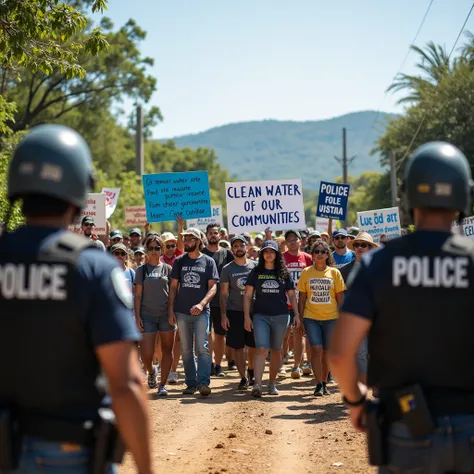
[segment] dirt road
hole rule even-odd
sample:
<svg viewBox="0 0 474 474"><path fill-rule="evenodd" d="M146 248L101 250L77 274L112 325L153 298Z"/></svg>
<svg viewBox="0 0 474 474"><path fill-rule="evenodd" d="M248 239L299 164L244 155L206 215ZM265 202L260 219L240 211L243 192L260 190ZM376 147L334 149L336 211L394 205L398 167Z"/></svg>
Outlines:
<svg viewBox="0 0 474 474"><path fill-rule="evenodd" d="M367 465L365 438L353 430L346 417L346 412L336 385L330 385L333 395L317 398L313 396L314 386L310 377L292 380L289 376L279 381L280 397L266 395L259 400L251 397L250 392L241 394L235 391L239 379L237 371L227 372L226 378L213 378L211 384L213 392L209 398L181 395L184 384L169 387L170 395L165 398L155 396L156 390L150 391L150 408L152 420L154 461L157 471L168 474L199 473L213 474L220 473L311 473L315 474L350 473L370 473L375 472ZM132 460L128 457L119 470L120 474L130 474L135 471ZM180 382L184 378L181 371Z"/></svg>

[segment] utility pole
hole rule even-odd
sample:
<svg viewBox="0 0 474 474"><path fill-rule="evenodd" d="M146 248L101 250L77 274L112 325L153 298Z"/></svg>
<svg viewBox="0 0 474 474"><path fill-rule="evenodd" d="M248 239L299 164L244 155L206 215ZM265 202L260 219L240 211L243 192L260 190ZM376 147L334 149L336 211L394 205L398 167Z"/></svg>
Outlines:
<svg viewBox="0 0 474 474"><path fill-rule="evenodd" d="M142 110L141 106L137 106L136 113L136 170L137 174L141 177L144 173L144 155L143 132L143 117Z"/></svg>
<svg viewBox="0 0 474 474"><path fill-rule="evenodd" d="M392 207L396 207L398 205L397 188L397 176L396 161L396 157L394 152L390 152L390 166L391 188L391 195Z"/></svg>
<svg viewBox="0 0 474 474"><path fill-rule="evenodd" d="M355 159L355 155L348 159L347 156L347 147L346 130L345 126L342 130L342 135L343 155L341 160L339 157L334 157L337 162L342 165L342 171L343 183L346 184L348 183L348 165ZM347 221L343 221L343 226L346 227ZM348 215L348 211L349 205L345 214Z"/></svg>

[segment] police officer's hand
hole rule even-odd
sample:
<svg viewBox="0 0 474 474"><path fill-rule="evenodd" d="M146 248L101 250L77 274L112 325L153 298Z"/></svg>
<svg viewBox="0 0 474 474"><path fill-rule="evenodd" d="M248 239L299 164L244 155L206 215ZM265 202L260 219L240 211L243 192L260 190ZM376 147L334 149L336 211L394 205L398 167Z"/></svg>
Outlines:
<svg viewBox="0 0 474 474"><path fill-rule="evenodd" d="M364 433L366 432L365 408L365 404L360 406L354 407L349 407L349 413L351 420L352 424L357 431Z"/></svg>
<svg viewBox="0 0 474 474"><path fill-rule="evenodd" d="M301 325L301 322L299 314L295 313L294 318L294 327L295 329L299 329Z"/></svg>
<svg viewBox="0 0 474 474"><path fill-rule="evenodd" d="M141 318L142 317L137 316L136 318L136 322L138 329L142 332L144 331L144 327L143 322Z"/></svg>
<svg viewBox="0 0 474 474"><path fill-rule="evenodd" d="M227 316L226 315L222 315L221 318L221 325L223 329L227 331L228 330L230 326L230 322Z"/></svg>
<svg viewBox="0 0 474 474"><path fill-rule="evenodd" d="M204 308L204 306L200 303L195 305L191 308L190 313L192 315L197 315L201 314Z"/></svg>
<svg viewBox="0 0 474 474"><path fill-rule="evenodd" d="M175 311L170 311L168 315L168 321L169 325L174 326L176 325L176 316L174 312Z"/></svg>

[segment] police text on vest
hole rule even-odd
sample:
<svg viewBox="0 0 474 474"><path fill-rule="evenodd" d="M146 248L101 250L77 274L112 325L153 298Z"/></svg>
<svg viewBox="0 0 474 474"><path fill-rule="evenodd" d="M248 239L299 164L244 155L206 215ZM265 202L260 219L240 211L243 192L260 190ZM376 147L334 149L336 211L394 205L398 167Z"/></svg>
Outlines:
<svg viewBox="0 0 474 474"><path fill-rule="evenodd" d="M33 264L29 265L8 263L0 266L0 294L4 299L53 300L63 300L67 299L66 282L67 266L59 264Z"/></svg>
<svg viewBox="0 0 474 474"><path fill-rule="evenodd" d="M401 286L402 282L406 282L410 287L419 287L469 288L468 271L470 261L468 257L444 257L412 256L410 257L396 256L393 260L392 282L394 286Z"/></svg>

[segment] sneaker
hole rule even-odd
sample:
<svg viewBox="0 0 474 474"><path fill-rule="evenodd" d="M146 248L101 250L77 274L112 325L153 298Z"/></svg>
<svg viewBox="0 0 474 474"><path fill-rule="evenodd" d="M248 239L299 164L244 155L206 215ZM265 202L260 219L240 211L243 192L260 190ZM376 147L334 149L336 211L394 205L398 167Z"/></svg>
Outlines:
<svg viewBox="0 0 474 474"><path fill-rule="evenodd" d="M148 386L151 389L153 389L157 387L157 381L158 369L156 366L152 366L154 367L154 372L150 374L149 373L147 378Z"/></svg>
<svg viewBox="0 0 474 474"><path fill-rule="evenodd" d="M211 394L211 389L208 385L202 384L204 385L199 386L199 392L201 396L207 396Z"/></svg>
<svg viewBox="0 0 474 474"><path fill-rule="evenodd" d="M252 396L256 398L260 398L262 397L262 393L263 391L261 386L257 384L256 383L253 387L251 394Z"/></svg>
<svg viewBox="0 0 474 474"><path fill-rule="evenodd" d="M217 375L216 374L216 370L215 365L213 362L211 365L211 371L210 375L213 376Z"/></svg>
<svg viewBox="0 0 474 474"><path fill-rule="evenodd" d="M271 395L279 395L279 392L276 387L275 384L269 384L268 387L268 394Z"/></svg>
<svg viewBox="0 0 474 474"><path fill-rule="evenodd" d="M311 375L312 373L312 368L310 363L309 362L305 362L303 366L303 375Z"/></svg>
<svg viewBox="0 0 474 474"><path fill-rule="evenodd" d="M327 383L334 383L334 379L330 371L328 374Z"/></svg>
<svg viewBox="0 0 474 474"><path fill-rule="evenodd" d="M225 377L225 374L220 365L215 365L215 373L214 375L218 377Z"/></svg>
<svg viewBox="0 0 474 474"><path fill-rule="evenodd" d="M298 367L293 367L291 371L291 378L295 379L299 379L300 378L302 374L302 370Z"/></svg>
<svg viewBox="0 0 474 474"><path fill-rule="evenodd" d="M255 384L254 370L252 369L248 369L247 374L248 372L248 376L247 377L249 382L249 386L254 386Z"/></svg>
<svg viewBox="0 0 474 474"><path fill-rule="evenodd" d="M245 391L247 390L249 385L246 377L243 377L240 382L237 388L238 391Z"/></svg>
<svg viewBox="0 0 474 474"><path fill-rule="evenodd" d="M168 396L168 392L165 387L164 385L159 385L157 394L159 395L157 396Z"/></svg>
<svg viewBox="0 0 474 474"><path fill-rule="evenodd" d="M194 386L188 386L182 391L183 395L191 395L195 394L198 389Z"/></svg>
<svg viewBox="0 0 474 474"><path fill-rule="evenodd" d="M278 371L278 376L279 378L283 378L286 377L286 370L284 366L281 366L279 372Z"/></svg>
<svg viewBox="0 0 474 474"><path fill-rule="evenodd" d="M328 389L326 383L321 384L323 385L323 394L326 395L330 395L331 393Z"/></svg>
<svg viewBox="0 0 474 474"><path fill-rule="evenodd" d="M230 362L229 360L228 366L228 370L230 371L237 370L237 366L236 365L235 360L231 360Z"/></svg>
<svg viewBox="0 0 474 474"><path fill-rule="evenodd" d="M314 396L319 397L324 395L323 386L323 384L322 383L318 383L314 391Z"/></svg>
<svg viewBox="0 0 474 474"><path fill-rule="evenodd" d="M176 372L170 372L167 381L167 383L172 384L177 384L178 382L178 373Z"/></svg>

